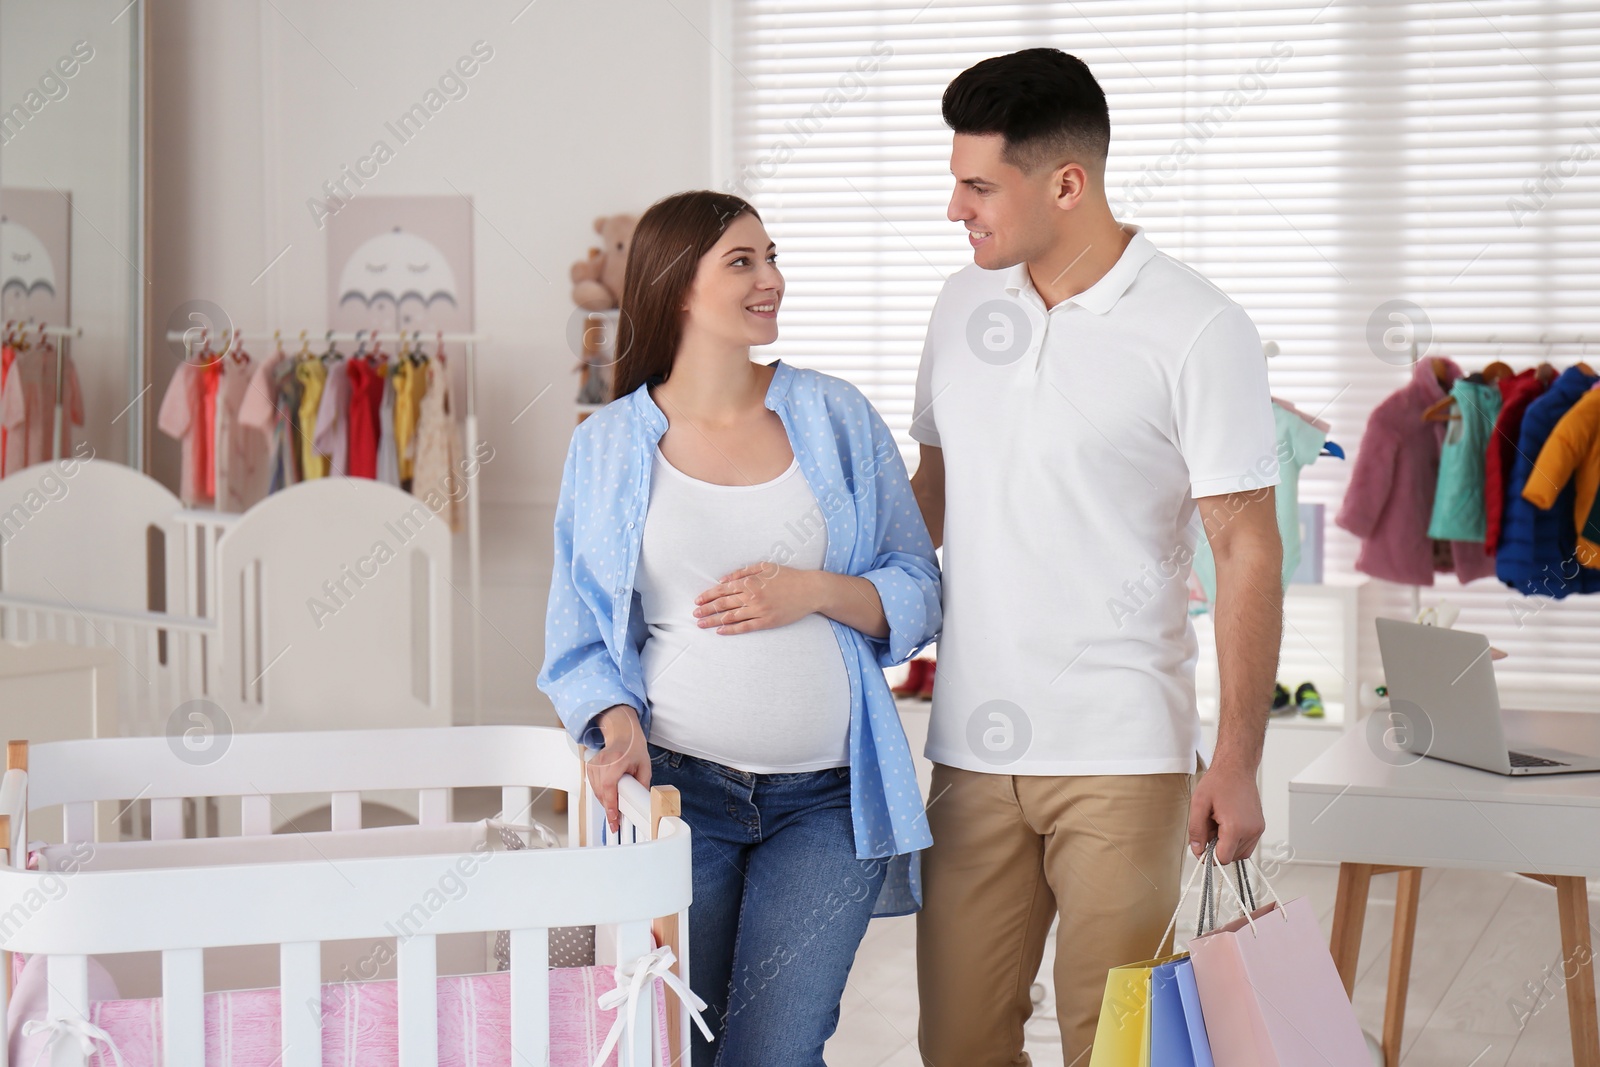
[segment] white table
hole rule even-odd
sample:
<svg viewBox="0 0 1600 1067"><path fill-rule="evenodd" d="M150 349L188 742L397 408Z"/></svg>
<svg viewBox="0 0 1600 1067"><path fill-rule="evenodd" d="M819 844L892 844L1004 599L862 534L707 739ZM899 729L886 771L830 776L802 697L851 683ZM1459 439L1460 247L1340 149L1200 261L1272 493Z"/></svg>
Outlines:
<svg viewBox="0 0 1600 1067"><path fill-rule="evenodd" d="M1352 991L1371 875L1394 870L1400 872L1383 1039L1386 1064L1398 1063L1422 869L1429 866L1517 872L1556 888L1564 959L1577 973L1566 982L1574 1062L1577 1067L1600 1067L1600 1030L1597 1021L1586 877L1600 872L1600 773L1509 777L1404 753L1384 736L1382 711L1338 740L1289 783L1290 843L1297 858L1339 861L1341 865L1330 948L1348 991ZM1576 713L1504 713L1510 746L1545 745L1600 755L1600 715Z"/></svg>

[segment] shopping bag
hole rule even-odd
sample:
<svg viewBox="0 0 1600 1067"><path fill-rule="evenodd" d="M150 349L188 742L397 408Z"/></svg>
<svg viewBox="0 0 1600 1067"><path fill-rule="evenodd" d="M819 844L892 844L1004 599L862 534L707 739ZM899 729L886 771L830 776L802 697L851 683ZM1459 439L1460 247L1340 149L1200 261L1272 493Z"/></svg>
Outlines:
<svg viewBox="0 0 1600 1067"><path fill-rule="evenodd" d="M1108 971L1101 1012L1088 1067L1151 1067L1151 975L1156 968L1172 961L1176 957L1164 957L1113 968Z"/></svg>
<svg viewBox="0 0 1600 1067"><path fill-rule="evenodd" d="M1191 961L1185 956L1159 966L1151 972L1150 1045L1151 1063L1156 1067L1214 1067L1193 978Z"/></svg>
<svg viewBox="0 0 1600 1067"><path fill-rule="evenodd" d="M1215 924L1213 878L1215 862L1212 850L1208 848L1203 865L1197 866L1182 891L1175 911L1155 948L1156 958L1109 969L1089 1067L1212 1067L1197 1006L1193 1009L1199 1034L1200 1052L1189 1051L1189 1059L1168 1058L1166 1049L1178 1047L1168 1020L1176 1019L1187 1035L1189 1031L1177 968L1181 966L1183 975L1188 976L1187 952L1162 955L1197 876L1206 870L1196 934ZM1157 1055L1152 1046L1156 1037L1155 1024L1159 1018L1163 1053ZM1183 1043L1192 1050L1195 1043L1191 1035Z"/></svg>
<svg viewBox="0 0 1600 1067"><path fill-rule="evenodd" d="M1223 876L1239 903L1242 916L1190 941L1190 957L1212 1055L1218 1067L1371 1067L1367 1045L1310 903L1301 897L1284 904L1257 870L1258 877L1274 898L1272 903L1256 909L1244 869L1240 869L1242 888Z"/></svg>
<svg viewBox="0 0 1600 1067"><path fill-rule="evenodd" d="M1202 1010L1192 966L1192 960L1186 959L1177 973L1177 980L1190 1039L1191 1049L1196 1067L1213 1067L1214 1062L1205 1028Z"/></svg>

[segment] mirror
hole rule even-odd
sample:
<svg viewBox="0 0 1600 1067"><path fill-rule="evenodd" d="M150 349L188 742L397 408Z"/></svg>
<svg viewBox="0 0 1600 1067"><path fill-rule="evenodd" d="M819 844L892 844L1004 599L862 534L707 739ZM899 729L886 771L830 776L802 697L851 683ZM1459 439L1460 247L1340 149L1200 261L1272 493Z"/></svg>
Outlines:
<svg viewBox="0 0 1600 1067"><path fill-rule="evenodd" d="M121 0L0 0L0 315L8 344L0 384L1 474L70 454L117 461L145 469L143 321L147 285L144 244L144 5Z"/></svg>

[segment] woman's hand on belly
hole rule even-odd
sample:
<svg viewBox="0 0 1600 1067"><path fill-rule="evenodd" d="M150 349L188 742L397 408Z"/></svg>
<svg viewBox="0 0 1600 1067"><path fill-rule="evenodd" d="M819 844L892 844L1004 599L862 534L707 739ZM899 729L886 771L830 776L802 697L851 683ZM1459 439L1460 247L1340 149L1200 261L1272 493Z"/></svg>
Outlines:
<svg viewBox="0 0 1600 1067"><path fill-rule="evenodd" d="M889 627L877 589L868 579L819 570L801 570L770 563L756 563L733 572L698 597L694 613L701 628L714 627L719 635L782 627L816 612L879 639L889 636Z"/></svg>
<svg viewBox="0 0 1600 1067"><path fill-rule="evenodd" d="M732 572L697 597L694 615L700 628L716 627L717 634L734 634L763 629L773 629L793 623L818 610L818 576L825 572L794 569L773 563L756 563Z"/></svg>

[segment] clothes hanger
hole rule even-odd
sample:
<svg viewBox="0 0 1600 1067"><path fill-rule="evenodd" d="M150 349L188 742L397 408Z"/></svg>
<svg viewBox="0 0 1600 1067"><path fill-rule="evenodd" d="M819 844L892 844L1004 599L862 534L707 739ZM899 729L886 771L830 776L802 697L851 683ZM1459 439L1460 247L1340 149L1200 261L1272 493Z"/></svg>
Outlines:
<svg viewBox="0 0 1600 1067"><path fill-rule="evenodd" d="M1449 411L1456 401L1454 395L1448 395L1435 402L1423 411L1421 418L1422 422L1445 422L1457 417Z"/></svg>
<svg viewBox="0 0 1600 1067"><path fill-rule="evenodd" d="M1516 373L1506 362L1495 360L1486 366L1481 374L1485 383L1494 384L1506 378L1513 377Z"/></svg>
<svg viewBox="0 0 1600 1067"><path fill-rule="evenodd" d="M335 360L343 360L342 354L338 352L333 338L334 330L330 329L326 333L327 350L320 357L325 364Z"/></svg>
<svg viewBox="0 0 1600 1067"><path fill-rule="evenodd" d="M434 357L442 365L446 364L445 357L442 345L442 330L439 330L436 335L436 345Z"/></svg>

